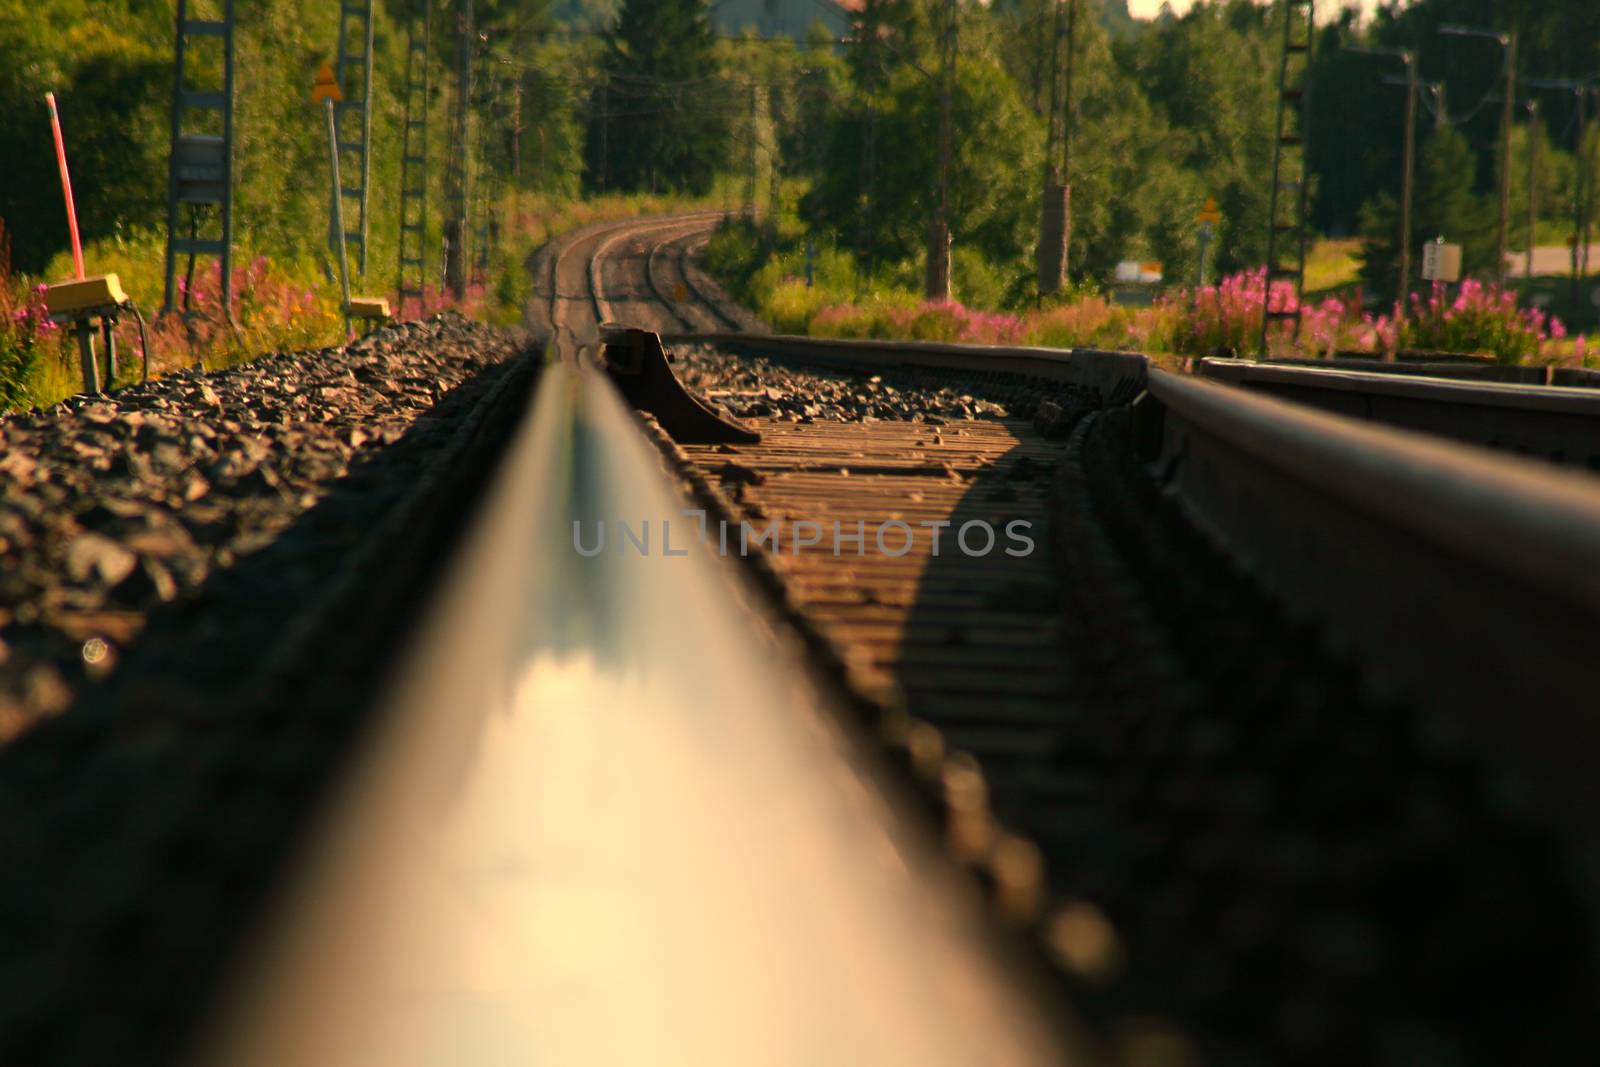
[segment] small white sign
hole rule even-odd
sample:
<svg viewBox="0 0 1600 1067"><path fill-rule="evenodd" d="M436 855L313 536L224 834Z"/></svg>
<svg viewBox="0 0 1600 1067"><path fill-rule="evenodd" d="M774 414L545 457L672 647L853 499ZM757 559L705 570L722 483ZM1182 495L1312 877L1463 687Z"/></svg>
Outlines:
<svg viewBox="0 0 1600 1067"><path fill-rule="evenodd" d="M1122 261L1116 265L1114 278L1117 282L1127 284L1160 284L1164 276L1161 263L1156 262Z"/></svg>
<svg viewBox="0 0 1600 1067"><path fill-rule="evenodd" d="M1459 244L1444 243L1441 239L1426 243L1423 248L1422 277L1426 280L1452 283L1459 280L1461 267L1462 250Z"/></svg>

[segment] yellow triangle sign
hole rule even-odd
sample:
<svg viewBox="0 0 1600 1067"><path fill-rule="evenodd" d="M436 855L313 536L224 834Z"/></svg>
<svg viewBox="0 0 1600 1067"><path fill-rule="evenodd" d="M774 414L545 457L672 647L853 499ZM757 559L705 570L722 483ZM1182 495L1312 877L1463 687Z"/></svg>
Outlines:
<svg viewBox="0 0 1600 1067"><path fill-rule="evenodd" d="M1201 210L1197 216L1197 221L1204 223L1213 223L1219 220L1220 214L1215 198L1208 196Z"/></svg>
<svg viewBox="0 0 1600 1067"><path fill-rule="evenodd" d="M319 103L330 99L336 102L343 101L343 95L330 63L323 61L320 65L315 78L311 98L313 103Z"/></svg>

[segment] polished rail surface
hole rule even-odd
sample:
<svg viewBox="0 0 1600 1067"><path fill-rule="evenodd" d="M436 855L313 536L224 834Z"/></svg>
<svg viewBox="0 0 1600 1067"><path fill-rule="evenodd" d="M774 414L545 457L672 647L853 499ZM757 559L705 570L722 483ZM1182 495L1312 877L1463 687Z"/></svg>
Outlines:
<svg viewBox="0 0 1600 1067"><path fill-rule="evenodd" d="M1476 731L1521 770L1520 786L1549 799L1589 847L1591 861L1600 854L1600 789L1592 771L1600 760L1600 717L1594 714L1597 671L1592 636L1600 630L1600 489L1590 477L1418 434L1343 418L1226 386L1152 370L1147 399L1134 407L1153 470L1202 525L1216 533L1257 577L1301 618L1318 623L1335 649L1359 663L1374 687L1444 714L1442 721Z"/></svg>
<svg viewBox="0 0 1600 1067"><path fill-rule="evenodd" d="M789 650L729 597L725 567L696 538L654 455L609 387L595 372L558 363L547 368L530 418L511 447L501 484L457 562L430 624L405 657L383 724L263 955L214 1042L208 1062L236 1065L451 1064L1032 1064L1077 1062L1017 968L990 939L980 910L819 701ZM610 544L592 560L574 552L573 523L583 522L588 541L599 519L651 524L651 555Z"/></svg>
<svg viewBox="0 0 1600 1067"><path fill-rule="evenodd" d="M1289 366L1207 358L1196 365L1199 376L1331 412L1590 469L1600 469L1600 390L1372 372L1335 367Z"/></svg>

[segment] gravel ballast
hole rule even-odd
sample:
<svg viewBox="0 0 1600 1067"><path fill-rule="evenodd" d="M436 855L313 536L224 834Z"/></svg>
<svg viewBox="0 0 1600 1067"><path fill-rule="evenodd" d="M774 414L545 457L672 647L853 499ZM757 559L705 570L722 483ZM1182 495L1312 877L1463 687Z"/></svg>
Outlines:
<svg viewBox="0 0 1600 1067"><path fill-rule="evenodd" d="M945 374L937 383L923 374L832 371L819 372L794 363L762 357L734 357L706 344L675 344L670 347L676 373L685 386L736 418L771 418L802 423L831 422L916 421L936 426L951 421L979 418L1002 418L1011 413L1031 417L1027 398L1014 387L998 390L992 384Z"/></svg>
<svg viewBox="0 0 1600 1067"><path fill-rule="evenodd" d="M0 851L9 861L0 882L0 1063L176 1063L196 1023L209 1017L227 974L368 724L433 586L527 404L539 367L521 339L450 316L381 330L347 348L278 356L222 373L176 375L96 401L78 401L0 424L49 475L26 486L6 475L7 515L41 495L61 503L38 519L56 534L24 527L29 539L9 548L6 698L27 715L0 750ZM43 671L65 692L41 710L14 681ZM130 577L153 561L172 581L130 594ZM195 475L207 485L190 500L182 490ZM154 532L171 542L156 553Z"/></svg>
<svg viewBox="0 0 1600 1067"><path fill-rule="evenodd" d="M432 410L450 391L517 351L513 337L455 315L381 329L346 347L271 356L221 372L182 371L102 397L75 397L49 409L0 418L0 744L38 721L66 710L85 683L107 677L144 628L152 611L192 596L211 576L270 544L288 525L322 499L355 462L437 417Z"/></svg>

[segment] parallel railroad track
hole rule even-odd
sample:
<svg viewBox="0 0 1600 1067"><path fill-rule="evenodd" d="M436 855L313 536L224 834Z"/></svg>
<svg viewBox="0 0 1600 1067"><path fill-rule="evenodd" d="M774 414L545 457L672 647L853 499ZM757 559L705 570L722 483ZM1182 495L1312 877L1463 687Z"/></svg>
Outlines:
<svg viewBox="0 0 1600 1067"><path fill-rule="evenodd" d="M1578 712L1600 678L1584 646L1600 620L1600 594L1582 577L1600 565L1600 490L1585 479L1378 426L1363 427L1150 370L1136 356L693 334L671 338L690 377L763 434L759 446L677 445L661 440L695 493L730 528L817 523L823 543L751 553L775 601L871 709L869 718L928 791L957 855L977 868L1005 911L1028 899L1026 848L1038 849L1040 910L1027 920L1074 982L1096 983L1098 962L1053 939L1064 923L1106 921L1133 957L1112 1010L1149 1010L1176 1019L1216 1061L1381 1062L1399 1033L1423 1034L1463 1062L1579 1046L1582 1032L1567 1000L1593 990L1600 802L1588 771L1600 757L1600 729ZM1582 465L1596 436L1587 393L1219 364L1218 371L1359 396L1367 419ZM884 523L1042 517L1051 554L1020 565L918 553L890 558L870 547ZM843 382L845 391L944 387L999 403L1009 415L927 424L915 411L839 423L803 415L807 391ZM1448 949L1433 936L1477 938L1482 957L1523 978L1497 987L1498 1009L1446 979ZM1476 874L1463 881L1442 871L1518 870L1495 890L1554 921L1499 940ZM1409 892L1453 917L1432 935L1379 887L1419 849L1439 866L1408 870ZM1313 942L1354 938L1373 954L1341 978ZM868 557L829 544L832 522L864 531ZM1388 993L1342 1015L1350 983ZM1524 796L1544 830L1498 798ZM1548 863L1550 841L1565 842L1565 860ZM1224 1021L1248 1002L1251 1026ZM1303 887L1326 886L1313 906Z"/></svg>
<svg viewBox="0 0 1600 1067"><path fill-rule="evenodd" d="M1434 364L1423 375L1332 366L1258 364L1235 360L1204 359L1195 369L1203 377L1334 413L1600 472L1600 390L1526 383L1452 379L1440 375L1447 368ZM1505 367L1505 371L1543 370L1547 368Z"/></svg>

